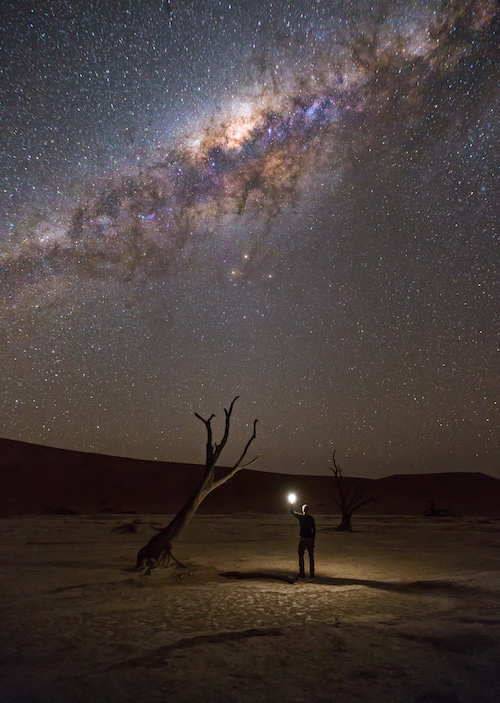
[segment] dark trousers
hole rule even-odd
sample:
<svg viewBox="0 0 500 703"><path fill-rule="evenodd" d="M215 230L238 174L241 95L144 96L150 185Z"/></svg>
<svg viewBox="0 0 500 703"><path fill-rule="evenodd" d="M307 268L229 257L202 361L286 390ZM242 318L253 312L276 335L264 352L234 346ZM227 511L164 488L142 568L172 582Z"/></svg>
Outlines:
<svg viewBox="0 0 500 703"><path fill-rule="evenodd" d="M314 538L301 537L299 543L298 549L299 563L299 569L300 575L305 575L304 566L304 553L307 549L309 557L309 563L310 573L311 577L314 576Z"/></svg>

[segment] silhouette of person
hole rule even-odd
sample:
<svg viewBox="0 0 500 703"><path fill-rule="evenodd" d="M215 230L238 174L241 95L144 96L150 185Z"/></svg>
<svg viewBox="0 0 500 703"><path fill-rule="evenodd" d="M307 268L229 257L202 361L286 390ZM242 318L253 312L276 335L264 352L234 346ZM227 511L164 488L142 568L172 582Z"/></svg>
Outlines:
<svg viewBox="0 0 500 703"><path fill-rule="evenodd" d="M311 578L315 578L314 557L314 550L316 530L315 521L313 516L309 514L309 509L307 504L303 504L300 512L296 512L291 506L291 513L296 516L300 524L300 537L298 549L299 567L299 578L305 578L304 561L304 552L308 550L310 574Z"/></svg>

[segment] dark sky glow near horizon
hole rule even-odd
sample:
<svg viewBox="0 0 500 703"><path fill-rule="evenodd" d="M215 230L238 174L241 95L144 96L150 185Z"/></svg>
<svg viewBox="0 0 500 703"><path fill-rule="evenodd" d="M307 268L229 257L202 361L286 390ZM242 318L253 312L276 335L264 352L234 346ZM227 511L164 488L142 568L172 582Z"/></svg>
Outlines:
<svg viewBox="0 0 500 703"><path fill-rule="evenodd" d="M376 478L397 472L483 471L500 477L498 417L498 359L499 27L497 3L487 0L457 2L216 0L4 2L1 26L1 113L0 272L2 353L1 436L71 449L169 461L204 462L205 429L193 413L216 414L216 432L222 431L223 410L237 394L227 465L250 435L254 418L260 419L253 453L263 454L255 469L324 474L334 448L346 474Z"/></svg>

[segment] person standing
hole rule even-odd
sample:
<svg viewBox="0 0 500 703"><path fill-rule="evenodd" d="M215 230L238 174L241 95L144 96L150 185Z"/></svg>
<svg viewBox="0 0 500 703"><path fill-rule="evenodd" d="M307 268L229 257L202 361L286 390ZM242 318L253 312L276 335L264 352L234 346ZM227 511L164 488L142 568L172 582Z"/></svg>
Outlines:
<svg viewBox="0 0 500 703"><path fill-rule="evenodd" d="M308 505L303 504L300 512L296 512L291 506L291 513L296 516L300 524L300 537L298 549L299 567L299 578L305 578L304 561L304 554L307 549L309 560L310 577L315 578L314 552L316 529L314 517L310 515Z"/></svg>

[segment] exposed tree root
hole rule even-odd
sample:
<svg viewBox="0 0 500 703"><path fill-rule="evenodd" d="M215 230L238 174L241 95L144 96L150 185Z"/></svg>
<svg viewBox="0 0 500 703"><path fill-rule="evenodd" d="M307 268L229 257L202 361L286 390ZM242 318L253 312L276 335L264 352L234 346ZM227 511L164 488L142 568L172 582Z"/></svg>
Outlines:
<svg viewBox="0 0 500 703"><path fill-rule="evenodd" d="M167 568L171 565L171 561L180 567L186 570L187 566L181 562L174 556L170 550L163 554L158 558L150 557L143 557L140 561L138 560L136 567L136 571L141 574L150 575L153 569Z"/></svg>

